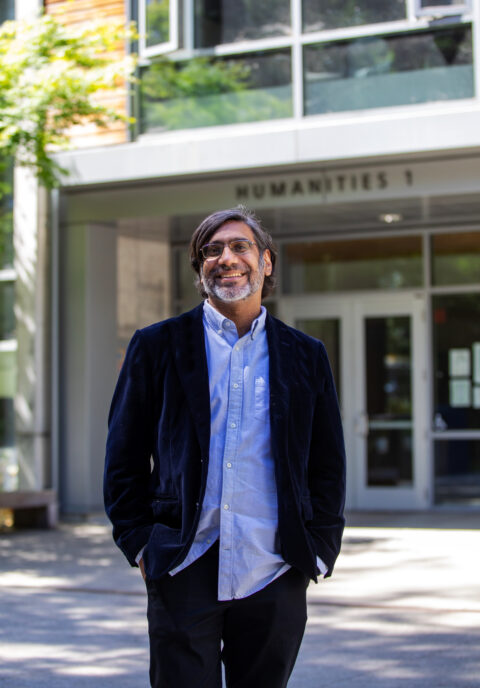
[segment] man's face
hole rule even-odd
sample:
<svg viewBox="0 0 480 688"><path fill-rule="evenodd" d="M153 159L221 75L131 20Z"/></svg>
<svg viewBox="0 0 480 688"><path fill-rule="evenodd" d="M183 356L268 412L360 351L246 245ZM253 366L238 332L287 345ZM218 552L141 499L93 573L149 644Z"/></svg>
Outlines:
<svg viewBox="0 0 480 688"><path fill-rule="evenodd" d="M272 271L270 252L266 250L260 255L253 233L246 223L235 221L231 221L220 227L209 239L207 243L219 243L224 244L223 253L216 259L203 261L200 274L203 286L209 298L223 303L254 299L261 303L261 293L265 275L270 275ZM226 243L236 239L247 239L254 243L247 252L240 255L233 253Z"/></svg>

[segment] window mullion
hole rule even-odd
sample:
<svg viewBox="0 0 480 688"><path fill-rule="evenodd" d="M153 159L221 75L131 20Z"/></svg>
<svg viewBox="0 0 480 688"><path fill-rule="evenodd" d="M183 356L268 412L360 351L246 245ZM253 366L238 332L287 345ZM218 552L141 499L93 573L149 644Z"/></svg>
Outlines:
<svg viewBox="0 0 480 688"><path fill-rule="evenodd" d="M479 66L480 44L480 2L475 2L473 8L472 37L473 47L472 45L473 53L474 85L474 95L477 101L480 99L480 70Z"/></svg>
<svg viewBox="0 0 480 688"><path fill-rule="evenodd" d="M302 26L302 11L301 4L302 0L291 0L292 41L292 85L293 107L293 114L295 119L303 118L303 50L301 42Z"/></svg>
<svg viewBox="0 0 480 688"><path fill-rule="evenodd" d="M184 0L184 16L183 21L184 39L184 43L183 47L185 51L189 52L194 50L195 44L195 29L194 12L195 14L194 0Z"/></svg>
<svg viewBox="0 0 480 688"><path fill-rule="evenodd" d="M417 17L417 13L416 10L417 0L406 0L407 10L407 20L414 23Z"/></svg>

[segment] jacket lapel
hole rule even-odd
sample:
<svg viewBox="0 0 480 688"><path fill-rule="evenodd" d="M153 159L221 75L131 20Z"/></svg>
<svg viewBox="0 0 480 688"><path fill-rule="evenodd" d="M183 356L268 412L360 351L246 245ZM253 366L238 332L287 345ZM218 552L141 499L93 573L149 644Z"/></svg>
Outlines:
<svg viewBox="0 0 480 688"><path fill-rule="evenodd" d="M208 458L210 438L210 403L209 384L203 321L203 303L194 309L171 321L172 332L171 345L173 347L176 367L194 422L201 450L203 456Z"/></svg>
<svg viewBox="0 0 480 688"><path fill-rule="evenodd" d="M290 399L291 383L295 361L294 356L294 343L286 326L280 321L268 315L266 321L266 325L269 354L270 415L271 423L271 438L286 438L288 426L287 420Z"/></svg>

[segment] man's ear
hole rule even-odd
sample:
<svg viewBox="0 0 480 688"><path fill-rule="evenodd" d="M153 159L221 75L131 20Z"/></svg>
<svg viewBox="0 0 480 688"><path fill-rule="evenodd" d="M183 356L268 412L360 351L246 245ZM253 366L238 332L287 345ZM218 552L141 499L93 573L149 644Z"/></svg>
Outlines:
<svg viewBox="0 0 480 688"><path fill-rule="evenodd" d="M264 272L265 276L270 276L272 273L273 268L271 258L271 254L269 250L270 249L265 249L263 253L264 265Z"/></svg>

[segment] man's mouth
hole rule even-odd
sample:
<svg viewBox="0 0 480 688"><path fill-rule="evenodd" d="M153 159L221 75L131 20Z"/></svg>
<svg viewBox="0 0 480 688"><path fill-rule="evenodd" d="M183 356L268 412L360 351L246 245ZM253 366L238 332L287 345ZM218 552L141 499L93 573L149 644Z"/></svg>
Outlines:
<svg viewBox="0 0 480 688"><path fill-rule="evenodd" d="M223 273L216 275L216 279L229 281L238 279L244 276L245 273L237 272L230 272L228 273Z"/></svg>

